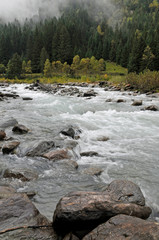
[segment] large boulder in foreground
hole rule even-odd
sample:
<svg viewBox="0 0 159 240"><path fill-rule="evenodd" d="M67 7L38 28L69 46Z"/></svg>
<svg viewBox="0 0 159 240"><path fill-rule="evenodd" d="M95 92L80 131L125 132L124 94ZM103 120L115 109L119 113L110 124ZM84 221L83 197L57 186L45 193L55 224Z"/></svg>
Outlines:
<svg viewBox="0 0 159 240"><path fill-rule="evenodd" d="M122 214L134 216L144 219L147 219L151 213L151 208L144 206L145 202L141 191L138 186L128 181L121 181L121 187L119 186L120 182L119 180L109 185L105 192L74 192L67 195L60 200L56 208L53 219L53 225L55 229L59 234L64 233L71 231L82 231L86 230L88 232L100 224L105 222L115 215ZM122 191L122 187L125 186L125 190Z"/></svg>
<svg viewBox="0 0 159 240"><path fill-rule="evenodd" d="M133 240L158 240L159 238L159 223L146 221L135 217L123 215L119 215L112 218L107 222L99 226L83 238L83 240L126 240L124 239Z"/></svg>
<svg viewBox="0 0 159 240"><path fill-rule="evenodd" d="M19 194L15 193L10 197L6 199L2 199L0 202L0 239L7 240L17 240L26 239L31 240L29 239L40 240L57 240L57 236L56 235L51 227L51 223L43 216L38 211L25 194Z"/></svg>

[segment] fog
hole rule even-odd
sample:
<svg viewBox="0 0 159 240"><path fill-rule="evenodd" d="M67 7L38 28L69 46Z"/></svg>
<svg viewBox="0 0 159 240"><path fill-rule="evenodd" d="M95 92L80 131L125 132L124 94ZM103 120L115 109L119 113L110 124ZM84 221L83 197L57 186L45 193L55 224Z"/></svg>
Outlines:
<svg viewBox="0 0 159 240"><path fill-rule="evenodd" d="M110 16L114 8L114 7L111 2L111 0L0 0L0 19L4 21L5 22L11 22L15 20L16 19L20 22L25 22L23 21L27 18L28 19L32 18L36 19L41 18L53 17L54 16L59 17L61 13L61 9L65 7L69 6L70 3L74 3L82 2L82 5L87 9L92 9L93 13L96 10L102 9L105 13L105 15Z"/></svg>

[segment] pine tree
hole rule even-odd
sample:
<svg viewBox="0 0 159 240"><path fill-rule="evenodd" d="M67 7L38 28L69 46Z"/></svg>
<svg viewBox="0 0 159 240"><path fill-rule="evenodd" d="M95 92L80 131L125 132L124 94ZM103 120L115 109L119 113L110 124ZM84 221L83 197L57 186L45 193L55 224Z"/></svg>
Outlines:
<svg viewBox="0 0 159 240"><path fill-rule="evenodd" d="M7 77L10 78L20 77L22 70L22 62L20 57L16 52L11 59L9 61L7 67Z"/></svg>

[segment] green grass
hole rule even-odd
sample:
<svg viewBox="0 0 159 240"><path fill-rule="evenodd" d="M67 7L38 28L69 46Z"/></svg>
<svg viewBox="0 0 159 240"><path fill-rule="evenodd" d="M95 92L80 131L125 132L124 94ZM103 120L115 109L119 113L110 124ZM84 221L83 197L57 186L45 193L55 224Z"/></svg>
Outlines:
<svg viewBox="0 0 159 240"><path fill-rule="evenodd" d="M128 71L127 68L121 67L123 66L118 65L115 63L111 62L107 62L106 65L106 71L108 75L127 75Z"/></svg>

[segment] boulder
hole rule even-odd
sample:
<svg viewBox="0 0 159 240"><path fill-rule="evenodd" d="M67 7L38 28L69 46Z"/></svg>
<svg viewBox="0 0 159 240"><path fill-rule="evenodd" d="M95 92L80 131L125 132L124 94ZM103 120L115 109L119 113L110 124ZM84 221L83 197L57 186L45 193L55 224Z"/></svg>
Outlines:
<svg viewBox="0 0 159 240"><path fill-rule="evenodd" d="M4 186L0 186L0 199L8 198L17 192L16 191L13 187L12 187L8 185L2 185Z"/></svg>
<svg viewBox="0 0 159 240"><path fill-rule="evenodd" d="M104 137L99 137L98 136L97 141L101 141L105 142L111 139L108 137L102 136Z"/></svg>
<svg viewBox="0 0 159 240"><path fill-rule="evenodd" d="M126 239L131 240L158 240L159 238L159 223L155 222L151 222L143 220L142 219L130 216L123 215L119 215L112 218L105 223L99 226L83 238L82 240L117 240L121 239L122 240Z"/></svg>
<svg viewBox="0 0 159 240"><path fill-rule="evenodd" d="M75 132L73 128L71 127L65 130L61 130L63 131L59 132L66 136L68 136L74 139L75 137Z"/></svg>
<svg viewBox="0 0 159 240"><path fill-rule="evenodd" d="M159 109L158 107L154 105L152 105L145 107L144 110L154 111L158 111Z"/></svg>
<svg viewBox="0 0 159 240"><path fill-rule="evenodd" d="M83 152L79 154L82 156L89 157L98 156L98 153L93 151L89 151L87 152Z"/></svg>
<svg viewBox="0 0 159 240"><path fill-rule="evenodd" d="M25 134L30 130L28 128L23 125L19 124L17 124L13 127L12 131L19 134Z"/></svg>
<svg viewBox="0 0 159 240"><path fill-rule="evenodd" d="M145 205L145 199L142 193L140 188L134 183L130 181L126 180L115 180L109 184L106 189L105 193L111 195L112 200L117 201L121 201L125 203L134 203L143 206Z"/></svg>
<svg viewBox="0 0 159 240"><path fill-rule="evenodd" d="M70 232L79 231L83 231L88 232L92 229L98 226L98 225L107 221L112 217L119 214L122 214L134 216L144 219L147 219L151 213L151 209L149 207L145 206L138 205L137 203L142 201L134 198L130 199L126 197L121 198L121 191L119 191L119 196L117 196L117 192L114 194L114 187L110 187L104 192L73 192L67 195L60 200L58 204L54 213L53 221L53 225L56 231L60 234L64 234ZM129 193L132 193L130 185L130 189Z"/></svg>
<svg viewBox="0 0 159 240"><path fill-rule="evenodd" d="M16 119L12 118L12 119L7 120L3 123L0 125L0 128L4 129L9 127L13 126L18 123Z"/></svg>
<svg viewBox="0 0 159 240"><path fill-rule="evenodd" d="M2 139L3 141L6 136L6 133L4 131L0 130L0 142Z"/></svg>
<svg viewBox="0 0 159 240"><path fill-rule="evenodd" d="M141 106L143 102L141 101L143 100L135 100L132 104L132 106Z"/></svg>
<svg viewBox="0 0 159 240"><path fill-rule="evenodd" d="M26 181L30 181L38 178L38 175L34 172L30 170L22 169L23 170L19 169L20 170L16 169L6 169L4 172L3 177L6 178L10 178L19 179L24 182Z"/></svg>
<svg viewBox="0 0 159 240"><path fill-rule="evenodd" d="M79 240L79 238L71 233L70 233L66 235L62 240Z"/></svg>
<svg viewBox="0 0 159 240"><path fill-rule="evenodd" d="M2 147L2 150L3 154L8 154L12 152L16 147L17 149L17 146L21 143L17 141L11 141L13 142L9 142Z"/></svg>
<svg viewBox="0 0 159 240"><path fill-rule="evenodd" d="M28 240L32 239L37 240L57 240L57 235L56 235L51 227L51 223L43 216L42 216L36 208L31 202L25 194L15 194L8 198L1 201L0 202L0 239L7 240L16 240L23 239Z"/></svg>
<svg viewBox="0 0 159 240"><path fill-rule="evenodd" d="M108 98L108 100L107 98L105 102L110 102L114 101L110 98Z"/></svg>
<svg viewBox="0 0 159 240"><path fill-rule="evenodd" d="M37 156L41 156L45 153L51 149L55 147L55 143L52 141L45 141L41 142L37 144L30 150L26 153L26 155L32 157Z"/></svg>
<svg viewBox="0 0 159 240"><path fill-rule="evenodd" d="M120 103L127 102L123 99L119 99L115 102Z"/></svg>
<svg viewBox="0 0 159 240"><path fill-rule="evenodd" d="M102 175L100 174L104 171L100 168L96 167L91 167L86 169L82 172L85 174L92 175L93 176L97 176Z"/></svg>
<svg viewBox="0 0 159 240"><path fill-rule="evenodd" d="M48 159L51 160L55 161L65 159L70 159L70 157L68 153L68 150L64 149L59 149L61 150L57 150L49 152L43 155L43 157Z"/></svg>
<svg viewBox="0 0 159 240"><path fill-rule="evenodd" d="M88 91L84 93L83 92L83 97L90 97L98 95L97 94L94 90L90 90Z"/></svg>

